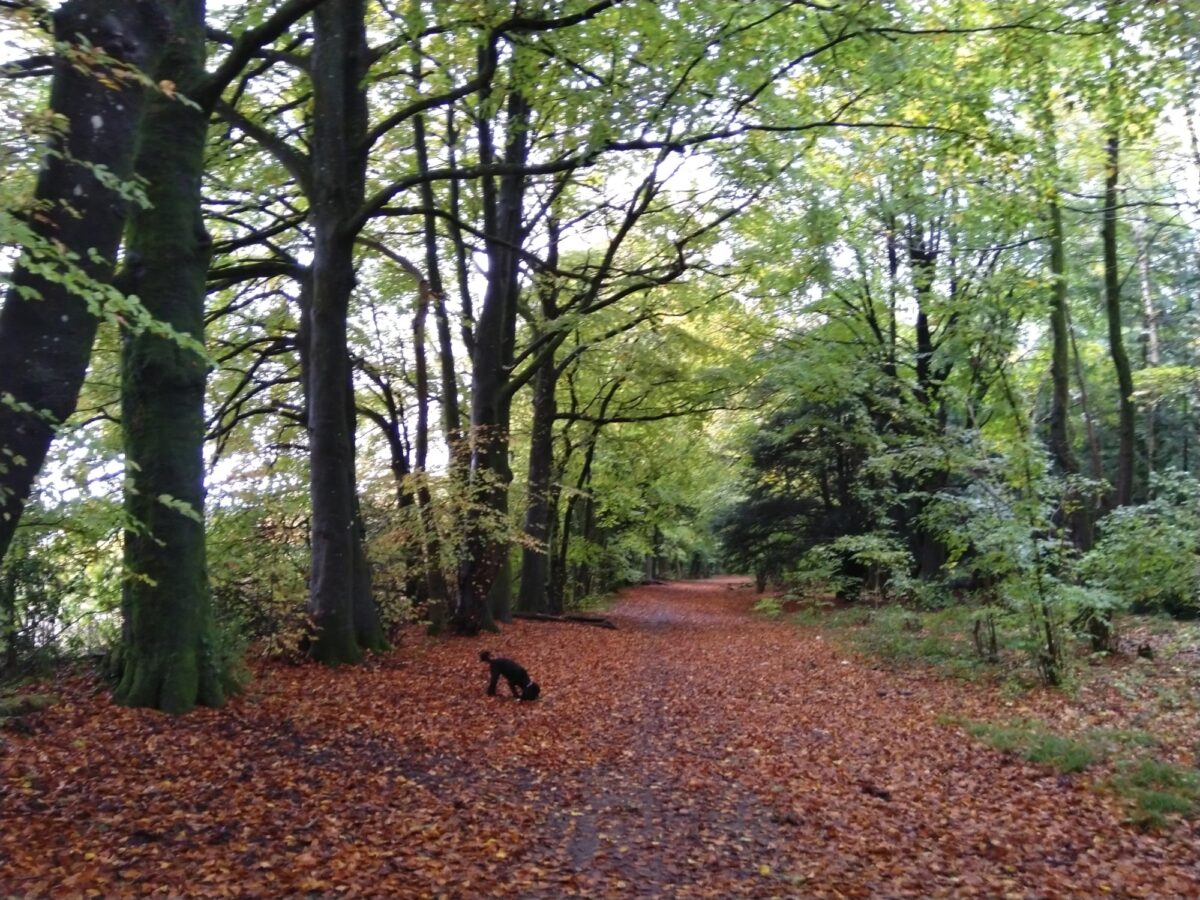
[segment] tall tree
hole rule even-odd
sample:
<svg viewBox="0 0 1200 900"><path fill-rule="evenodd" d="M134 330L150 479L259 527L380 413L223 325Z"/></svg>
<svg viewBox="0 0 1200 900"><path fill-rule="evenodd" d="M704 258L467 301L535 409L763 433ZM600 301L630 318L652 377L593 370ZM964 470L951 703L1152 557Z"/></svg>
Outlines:
<svg viewBox="0 0 1200 900"><path fill-rule="evenodd" d="M1113 0L1107 4L1107 59L1101 110L1104 146L1104 185L1102 199L1101 231L1104 313L1107 326L1110 357L1117 380L1118 444L1113 500L1117 507L1132 503L1134 494L1136 431L1132 366L1125 345L1121 297L1122 278L1118 242L1121 171L1121 147L1125 104L1122 98L1124 74L1121 70L1121 51L1124 38L1120 31L1124 26L1121 4Z"/></svg>
<svg viewBox="0 0 1200 900"><path fill-rule="evenodd" d="M204 300L211 243L201 217L201 183L208 117L190 101L164 96L151 102L142 130L136 171L146 181L150 205L133 216L128 241L132 285L153 317L172 328L177 336L147 332L126 335L122 351L122 422L127 470L125 507L130 523L123 540L127 573L124 589L125 638L122 677L114 696L118 702L181 714L195 705L220 706L225 694L213 627L205 553L203 444L205 429L204 400L208 361L203 351ZM170 2L173 28L157 76L188 96L198 93L205 76L204 0Z"/></svg>
<svg viewBox="0 0 1200 900"><path fill-rule="evenodd" d="M1120 148L1119 123L1112 122L1105 143L1105 175L1101 232L1103 253L1103 279L1104 305L1110 355L1117 380L1118 400L1118 450L1113 501L1118 506L1128 505L1133 499L1136 435L1135 428L1134 384L1131 364L1125 346L1120 287L1121 279L1118 243Z"/></svg>
<svg viewBox="0 0 1200 900"><path fill-rule="evenodd" d="M56 430L74 412L100 318L116 296L103 290L110 280L127 212L138 128L149 92L144 72L153 71L165 44L168 22L161 4L136 0L68 0L53 16L54 37L62 49L56 58L48 109L62 120L62 131L52 139L36 186L34 211L29 221L30 242L16 265L0 316L0 559L11 542L34 481L43 464Z"/></svg>
<svg viewBox="0 0 1200 900"><path fill-rule="evenodd" d="M1046 216L1048 227L1048 265L1050 277L1049 317L1051 398L1048 426L1047 444L1058 473L1069 477L1079 474L1079 465L1074 450L1070 428L1070 331L1066 239L1060 195L1055 120L1048 91L1043 86L1038 95L1038 140L1045 156L1046 172ZM1064 499L1068 507L1067 518L1072 540L1081 551L1089 550L1093 541L1092 509L1089 499L1072 492Z"/></svg>
<svg viewBox="0 0 1200 900"><path fill-rule="evenodd" d="M209 362L203 350L206 283L212 247L202 215L201 192L209 117L223 89L260 46L277 38L318 0L289 0L256 27L243 32L215 71L206 72L205 0L164 0L159 4L170 16L171 32L155 77L172 91L153 99L142 125L136 171L146 184L150 203L133 215L128 238L129 282L155 321L170 328L126 334L122 352L122 425L127 467L125 507L130 524L123 542L128 575L123 587L124 632L121 679L114 695L118 702L181 714L197 704L216 707L224 701L226 675L215 637L206 559L204 515L205 387Z"/></svg>
<svg viewBox="0 0 1200 900"><path fill-rule="evenodd" d="M370 62L366 38L365 6L362 0L326 0L314 13L313 49L310 63L313 94L313 122L311 154L310 217L314 235L308 391L307 416L310 444L310 489L313 529L313 560L309 609L318 631L310 653L327 663L356 662L364 649L379 649L387 645L370 595L357 501L353 435L355 416L347 340L349 306L356 282L354 257L356 230L365 192L368 115L365 77Z"/></svg>
<svg viewBox="0 0 1200 900"><path fill-rule="evenodd" d="M508 92L505 142L502 157L506 171L496 184L491 176L483 176L483 192L488 268L487 285L476 326L473 356L470 435L472 488L480 503L468 514L465 556L460 569L454 623L455 630L470 634L488 621L487 598L508 548L490 533L490 520L483 510L505 513L512 472L509 461L509 415L512 397L506 389L514 351L519 285L519 253L524 235L523 205L529 149L529 103L519 88ZM481 160L485 166L495 163L490 123L481 117L479 136ZM495 69L496 60L482 60L481 69ZM498 52L494 44L486 52Z"/></svg>

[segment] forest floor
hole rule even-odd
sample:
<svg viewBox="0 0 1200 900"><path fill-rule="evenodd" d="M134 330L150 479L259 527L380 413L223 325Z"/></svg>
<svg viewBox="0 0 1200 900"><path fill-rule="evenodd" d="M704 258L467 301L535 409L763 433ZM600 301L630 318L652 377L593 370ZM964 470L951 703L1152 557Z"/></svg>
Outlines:
<svg viewBox="0 0 1200 900"><path fill-rule="evenodd" d="M752 589L737 578L639 587L624 593L610 613L619 630L524 620L480 639L431 639L412 629L394 650L359 668L260 665L245 693L221 710L201 710L179 719L111 706L106 686L78 675L46 685L60 701L0 733L0 896L454 897L1200 897L1200 826L1182 820L1149 832L1129 824L1127 804L1088 775L1064 775L987 747L955 723L1069 707L1064 699L1006 697L999 687L944 677L929 669L893 670L847 652L821 630L756 615ZM542 699L532 705L484 695L487 672L477 655L484 648L519 659L543 686Z"/></svg>

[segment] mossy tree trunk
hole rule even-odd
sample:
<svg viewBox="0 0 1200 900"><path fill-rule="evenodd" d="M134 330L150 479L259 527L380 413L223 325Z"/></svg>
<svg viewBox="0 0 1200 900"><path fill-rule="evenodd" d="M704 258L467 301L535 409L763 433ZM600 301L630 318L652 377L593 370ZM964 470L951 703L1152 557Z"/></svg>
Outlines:
<svg viewBox="0 0 1200 900"><path fill-rule="evenodd" d="M65 277L62 249L76 257L73 265L98 285L109 281L127 212L127 199L96 176L105 170L124 184L132 174L137 131L145 106L147 90L133 79L104 70L86 71L60 56L52 79L49 108L66 122L63 136L53 140L38 178L34 198L40 213L29 222L40 246L27 247L15 267L0 316L0 398L12 397L0 403L0 560L7 552L35 479L44 462L57 427L74 412L97 330L98 312ZM153 69L163 46L167 22L158 3L108 0L68 0L53 16L56 40L87 55L86 45L100 47L121 63L142 70ZM57 271L60 277L44 277L47 271Z"/></svg>
<svg viewBox="0 0 1200 900"><path fill-rule="evenodd" d="M151 315L194 344L148 332L126 335L122 358L123 429L128 473L126 508L134 527L125 533L126 582L123 597L125 620L121 679L115 694L118 702L181 714L196 705L218 706L223 702L226 685L225 661L216 643L206 563L204 524L204 399L207 362L195 348L202 344L206 278L212 245L202 223L201 192L208 118L221 92L260 47L273 41L320 0L285 0L270 17L241 35L212 74L205 72L205 0L159 0L172 28L161 62L152 73L159 83L171 83L188 100L159 96L152 102L142 127L136 171L147 181L151 207L135 214L128 238L129 279Z"/></svg>
<svg viewBox="0 0 1200 900"><path fill-rule="evenodd" d="M206 563L204 523L204 396L208 362L197 349L150 329L124 336L122 359L122 427L126 457L126 512L132 525L125 533L126 578L123 596L125 628L121 679L114 697L120 703L182 713L196 705L219 706L224 702L223 675L216 644ZM175 98L162 96L152 99L143 125L136 172L146 180L151 206L132 215L128 244L135 290L154 319L202 345L205 285L212 244L202 219L200 190L207 128L205 111ZM205 76L204 0L181 0L172 4L175 25L156 78L173 82L186 97L196 92Z"/></svg>

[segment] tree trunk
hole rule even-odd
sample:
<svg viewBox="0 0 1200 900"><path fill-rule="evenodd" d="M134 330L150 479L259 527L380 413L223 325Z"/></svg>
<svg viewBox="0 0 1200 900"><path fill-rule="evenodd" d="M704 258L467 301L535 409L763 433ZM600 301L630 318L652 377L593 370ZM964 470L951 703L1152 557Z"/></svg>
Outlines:
<svg viewBox="0 0 1200 900"><path fill-rule="evenodd" d="M1092 415L1088 395L1086 378L1073 329L1071 325L1068 308L1068 327L1073 365L1080 393L1080 406L1085 425L1087 437L1089 466L1090 476L1099 483L1103 478L1102 451L1095 421Z"/></svg>
<svg viewBox="0 0 1200 900"><path fill-rule="evenodd" d="M350 444L350 461L348 473L348 489L353 501L354 525L352 534L353 568L353 581L352 602L355 637L360 649L376 651L386 650L388 645L374 599L370 563L366 547L367 531L357 490L356 451L356 434L357 416L351 367L347 358L347 372L346 395L347 433Z"/></svg>
<svg viewBox="0 0 1200 900"><path fill-rule="evenodd" d="M1142 303L1145 362L1149 367L1157 367L1161 365L1161 343L1158 329L1159 313L1154 298L1150 261L1151 240L1147 239L1138 260L1139 282ZM1144 430L1147 482L1151 481L1156 470L1158 401L1152 398L1145 417Z"/></svg>
<svg viewBox="0 0 1200 900"><path fill-rule="evenodd" d="M577 603L587 597L592 593L594 578L593 568L586 555L584 561L576 567L573 583L573 598ZM595 501L591 495L585 495L578 509L581 521L580 528L580 536L585 545L593 542L595 535ZM655 561L651 554L649 561L651 576L651 581L655 579L654 569Z"/></svg>
<svg viewBox="0 0 1200 900"><path fill-rule="evenodd" d="M915 329L915 347L916 395L924 412L937 423L939 433L945 429L946 420L941 388L949 369L934 367L935 348L929 314L933 296L933 286L939 253L933 226L927 241L922 224L918 222L911 227L908 244L909 261L913 276L917 313ZM947 476L943 470L917 477L912 499L905 506L905 524L919 579L926 580L936 578L946 561L947 553L945 544L920 523L920 518L928 503L928 497L945 486Z"/></svg>
<svg viewBox="0 0 1200 900"><path fill-rule="evenodd" d="M544 612L548 611L547 592L549 569L550 496L553 461L553 427L556 411L555 389L558 373L552 357L545 361L534 377L532 407L532 418L528 467L528 495L524 523L525 534L536 545L523 547L518 608L527 612Z"/></svg>
<svg viewBox="0 0 1200 900"><path fill-rule="evenodd" d="M365 583L354 471L353 410L348 387L351 377L347 347L347 322L350 299L355 286L353 221L364 199L367 108L364 80L368 57L363 0L326 0L313 13L314 39L310 65L313 88L312 170L314 174L310 215L314 235L309 360L311 368L308 413L312 515L312 569L309 610L318 633L310 648L311 657L330 664L360 661L363 649L385 645L377 615L364 616L363 593Z"/></svg>
<svg viewBox="0 0 1200 900"><path fill-rule="evenodd" d="M506 547L490 591L488 601L492 616L495 621L508 623L512 621L513 593L512 588L513 574L512 555Z"/></svg>
<svg viewBox="0 0 1200 900"><path fill-rule="evenodd" d="M457 378L454 365L454 350L445 298L445 288L441 276L437 237L437 220L434 214L435 202L432 183L426 179L420 186L421 202L426 211L423 218L426 274L429 291L428 300L432 300L438 341L442 402L443 435L451 454L452 461L458 461L461 455L462 429ZM417 114L414 118L414 141L419 173L424 174L429 171L428 150L423 116ZM419 69L419 59L415 62Z"/></svg>
<svg viewBox="0 0 1200 900"><path fill-rule="evenodd" d="M568 564L570 544L577 525L580 533L586 541L589 532L588 527L590 500L588 493L593 462L604 412L619 386L619 382L608 391L602 403L598 418L587 439L582 466L573 491L567 502L561 525L558 548L558 557L554 565L555 572L552 582L552 606L562 611L566 606L566 589L571 569ZM577 589L580 578L576 577L573 583Z"/></svg>
<svg viewBox="0 0 1200 900"><path fill-rule="evenodd" d="M1131 366L1124 344L1119 288L1120 278L1117 239L1118 218L1117 214L1119 171L1119 137L1114 133L1108 137L1106 148L1107 163L1102 224L1105 308L1111 356L1118 382L1118 432L1119 440L1114 502L1117 507L1132 503L1135 454L1135 426L1133 393L1134 389Z"/></svg>
<svg viewBox="0 0 1200 900"><path fill-rule="evenodd" d="M1065 244L1061 207L1055 194L1049 204L1050 234L1050 267L1052 279L1050 307L1050 328L1052 341L1051 364L1052 397L1049 421L1049 448L1059 472L1068 476L1078 474L1079 468L1070 437L1070 337L1068 313ZM1070 508L1067 514L1072 541L1079 550L1086 552L1093 545L1093 527L1090 501L1072 492L1063 499Z"/></svg>
<svg viewBox="0 0 1200 900"><path fill-rule="evenodd" d="M309 609L318 633L310 650L312 657L328 663L358 662L362 654L355 635L352 600L354 579L356 518L353 492L348 473L352 467L345 385L350 372L346 355L346 309L337 309L336 295L350 292L353 276L350 266L333 266L337 252L326 229L316 223L317 245L314 260L314 289L310 353L312 371L308 410L310 449L310 486L312 510L312 568Z"/></svg>
<svg viewBox="0 0 1200 900"><path fill-rule="evenodd" d="M1113 128L1106 143L1106 174L1101 234L1103 251L1105 313L1107 322L1111 357L1118 379L1118 433L1119 439L1114 501L1116 507L1132 503L1134 474L1135 430L1132 371L1124 344L1119 290L1120 280L1117 238L1117 208L1119 184L1119 137L1115 130L1117 124L1115 119L1110 123ZM1093 651L1102 652L1114 649L1111 610L1086 610L1086 623Z"/></svg>
<svg viewBox="0 0 1200 900"><path fill-rule="evenodd" d="M420 186L420 196L425 212L423 219L426 282L418 316L414 318L414 342L424 357L425 329L429 308L432 302L438 342L443 437L450 455L450 475L452 479L465 470L457 377L454 364L454 350L440 269L435 201L432 182L424 179ZM426 476L427 461L422 451L428 444L418 442L417 468L421 475L418 491L418 500L425 560L425 587L431 602L430 619L442 627L449 615L450 592L441 563L441 543L435 525L432 499ZM413 122L414 145L419 173L429 173L429 164L424 115L416 115ZM417 89L420 85L421 56L414 51L414 70ZM427 409L428 397L420 396L417 401Z"/></svg>
<svg viewBox="0 0 1200 900"><path fill-rule="evenodd" d="M465 556L460 566L458 593L452 626L456 632L469 634L491 625L487 597L507 551L507 543L496 535L497 519L506 513L508 486L513 476L509 464L508 414L511 403L507 388L511 366L518 289L518 250L523 238L523 203L526 178L518 170L527 163L529 106L519 92L509 93L507 117L508 134L503 161L513 169L501 178L498 194L484 178L484 199L489 267L487 286L474 337L472 369L470 484L472 504L466 520ZM490 128L480 122L481 162L491 163Z"/></svg>
<svg viewBox="0 0 1200 900"><path fill-rule="evenodd" d="M206 564L204 521L204 403L207 361L198 351L148 330L124 336L122 356L122 428L126 459L125 513L132 524L124 534L125 579L122 593L125 623L121 679L113 697L120 703L182 713L196 705L219 706L224 700L222 661L218 658ZM206 113L171 97L152 98L142 128L136 173L146 181L150 206L133 214L127 248L131 258L141 260L134 288L152 317L202 345L207 271L212 247L202 219L200 186L207 132ZM204 0L180 0L174 4L174 28L156 78L173 82L184 95L194 94L205 74Z"/></svg>
<svg viewBox="0 0 1200 900"><path fill-rule="evenodd" d="M137 132L146 103L146 90L134 80L104 70L82 71L73 62L59 57L52 79L49 108L66 122L65 136L53 139L34 191L39 214L28 221L37 245L25 248L15 267L0 317L0 557L6 554L35 479L43 465L57 427L73 414L86 371L104 298L100 286L110 281L128 205L119 192L105 185L97 173L127 183L132 174ZM54 15L55 39L87 55L87 46L100 47L117 60L144 71L154 71L165 43L168 22L160 4L127 0L69 0ZM67 275L72 268L94 282L96 288L79 288L79 277ZM61 259L64 250L74 257L68 265ZM49 279L37 270L55 272Z"/></svg>
<svg viewBox="0 0 1200 900"><path fill-rule="evenodd" d="M444 607L436 611L436 618L444 621L448 594L446 582L440 563L441 548L434 520L433 500L427 476L429 431L428 414L429 403L428 378L425 347L426 339L426 324L432 291L429 281L422 281L419 285L418 307L413 322L413 337L417 376L416 385L418 412L416 451L416 470L419 476L416 488L419 521L421 529L423 578L420 587L427 600ZM436 265L436 254L432 260Z"/></svg>
<svg viewBox="0 0 1200 900"><path fill-rule="evenodd" d="M1051 364L1052 397L1049 421L1049 447L1059 471L1068 474L1075 474L1078 469L1070 438L1069 425L1070 389L1069 356L1070 349L1067 321L1067 284L1065 270L1064 234L1061 210L1056 197L1049 203L1051 292L1050 305L1050 328L1052 341Z"/></svg>
<svg viewBox="0 0 1200 900"><path fill-rule="evenodd" d="M387 647L374 602L369 559L366 553L366 531L357 494L354 472L354 434L356 423L352 379L346 385L347 428L351 449L351 470L350 485L354 514L352 545L353 575L350 603L355 639L361 649L381 650ZM300 364L302 389L305 398L306 428L311 407L312 366L311 361L313 280L311 270L305 270L301 279L298 303L300 313L296 339ZM388 429L387 434L402 504L412 502L412 496L400 488L408 469L406 454L396 429ZM345 372L351 373L348 360Z"/></svg>
<svg viewBox="0 0 1200 900"><path fill-rule="evenodd" d="M0 642L3 648L3 655L0 659L0 678L6 680L15 675L18 662L18 627L16 603L17 579L10 560L9 566L0 565Z"/></svg>
<svg viewBox="0 0 1200 900"><path fill-rule="evenodd" d="M353 570L353 618L356 641L362 650L385 651L389 646L374 598L372 574L367 549L367 531L355 485L353 480L349 489L354 495Z"/></svg>
<svg viewBox="0 0 1200 900"><path fill-rule="evenodd" d="M590 504L588 493L594 459L600 433L609 408L624 382L624 377L617 377L601 394L597 414L583 445L584 455L579 474L564 511L557 547L557 558L552 560L551 585L551 610L561 612L566 606L566 588L569 574L568 557L573 532L577 519L585 541L590 533L588 523L588 513L581 508L584 503Z"/></svg>
<svg viewBox="0 0 1200 900"><path fill-rule="evenodd" d="M561 614L563 610L561 589L555 588L559 583L558 575L556 547L558 543L559 531L559 512L561 496L561 471L565 466L559 469L559 477L551 486L548 499L548 530L546 540L546 566L545 577L546 611L551 614Z"/></svg>

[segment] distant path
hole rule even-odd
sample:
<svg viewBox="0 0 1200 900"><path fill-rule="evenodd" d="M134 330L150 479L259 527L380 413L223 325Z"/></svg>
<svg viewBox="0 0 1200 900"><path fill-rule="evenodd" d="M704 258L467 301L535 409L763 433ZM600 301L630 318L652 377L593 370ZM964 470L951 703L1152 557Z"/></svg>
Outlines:
<svg viewBox="0 0 1200 900"><path fill-rule="evenodd" d="M642 586L625 592L610 613L620 629L521 621L480 639L431 639L413 629L394 652L364 667L269 666L230 707L177 719L111 707L105 691L86 679L59 686L68 701L30 721L31 733L0 736L0 896L127 896L555 898L1058 897L1200 897L1200 834L1192 824L1168 836L1144 835L1120 823L1121 808L1079 779L1060 777L986 749L943 721L975 687L920 673L891 673L836 651L820 634L752 613L757 598L743 578ZM543 698L533 705L484 696L483 648L518 657L544 687Z"/></svg>
<svg viewBox="0 0 1200 900"><path fill-rule="evenodd" d="M968 689L927 675L884 672L834 651L819 635L751 613L757 598L743 577L640 587L626 592L611 614L623 630L587 635L588 642L607 645L617 662L595 687L613 699L612 708L597 712L595 740L617 742L610 766L580 772L573 792L592 799L567 833L566 862L578 871L584 897L624 891L647 896L861 897L926 896L1200 896L1200 843L1193 828L1189 848L1121 826L1119 809L1084 783L1000 756L938 720L954 710L953 691Z"/></svg>

